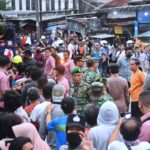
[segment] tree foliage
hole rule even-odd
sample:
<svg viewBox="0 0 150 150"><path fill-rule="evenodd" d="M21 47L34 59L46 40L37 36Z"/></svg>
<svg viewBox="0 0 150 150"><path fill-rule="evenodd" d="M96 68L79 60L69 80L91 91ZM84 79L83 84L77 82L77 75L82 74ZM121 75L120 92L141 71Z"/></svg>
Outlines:
<svg viewBox="0 0 150 150"><path fill-rule="evenodd" d="M0 10L7 10L11 8L9 7L6 6L10 3L10 1L2 0L0 0L0 1Z"/></svg>

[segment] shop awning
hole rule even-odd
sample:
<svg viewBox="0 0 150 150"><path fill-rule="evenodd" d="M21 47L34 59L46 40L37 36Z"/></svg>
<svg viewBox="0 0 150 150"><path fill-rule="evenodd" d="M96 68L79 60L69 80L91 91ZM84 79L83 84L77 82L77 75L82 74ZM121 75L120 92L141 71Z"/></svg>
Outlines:
<svg viewBox="0 0 150 150"><path fill-rule="evenodd" d="M111 38L115 37L115 35L107 34L101 34L97 35L91 36L91 38L104 39Z"/></svg>
<svg viewBox="0 0 150 150"><path fill-rule="evenodd" d="M148 32L145 32L136 36L136 37L141 38L143 38L150 37L150 31L146 31Z"/></svg>
<svg viewBox="0 0 150 150"><path fill-rule="evenodd" d="M47 31L58 30L65 30L67 28L66 25L60 25L56 26L51 26L47 27L46 31L47 29Z"/></svg>

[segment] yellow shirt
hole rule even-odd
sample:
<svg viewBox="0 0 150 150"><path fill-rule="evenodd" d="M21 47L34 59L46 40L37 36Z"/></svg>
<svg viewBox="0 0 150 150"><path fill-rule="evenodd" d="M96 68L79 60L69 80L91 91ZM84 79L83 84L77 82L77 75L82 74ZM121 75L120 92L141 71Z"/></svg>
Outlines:
<svg viewBox="0 0 150 150"><path fill-rule="evenodd" d="M132 74L130 82L131 82L131 87L129 88L129 92L131 96L131 100L134 101L138 101L140 93L142 92L142 87L144 83L146 77L145 76L143 72L139 70L136 71L136 72Z"/></svg>

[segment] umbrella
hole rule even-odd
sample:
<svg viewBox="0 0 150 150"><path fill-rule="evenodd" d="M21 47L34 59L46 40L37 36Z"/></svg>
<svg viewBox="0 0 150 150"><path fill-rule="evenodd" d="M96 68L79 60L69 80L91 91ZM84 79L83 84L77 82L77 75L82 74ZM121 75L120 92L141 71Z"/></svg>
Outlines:
<svg viewBox="0 0 150 150"><path fill-rule="evenodd" d="M148 32L145 32L136 36L137 37L139 38L150 37L150 31L146 31Z"/></svg>

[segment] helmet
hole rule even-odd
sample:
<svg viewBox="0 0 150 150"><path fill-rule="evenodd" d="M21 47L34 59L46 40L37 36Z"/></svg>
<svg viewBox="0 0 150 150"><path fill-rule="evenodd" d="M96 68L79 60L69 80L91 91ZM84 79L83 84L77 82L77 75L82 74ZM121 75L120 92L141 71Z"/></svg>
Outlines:
<svg viewBox="0 0 150 150"><path fill-rule="evenodd" d="M14 56L12 60L13 63L18 64L23 62L22 59L22 57L18 55L16 56Z"/></svg>

